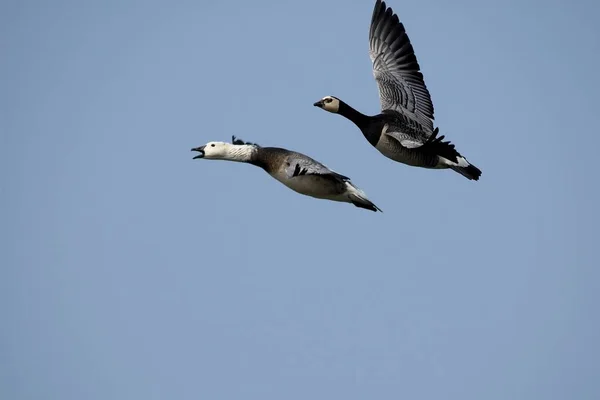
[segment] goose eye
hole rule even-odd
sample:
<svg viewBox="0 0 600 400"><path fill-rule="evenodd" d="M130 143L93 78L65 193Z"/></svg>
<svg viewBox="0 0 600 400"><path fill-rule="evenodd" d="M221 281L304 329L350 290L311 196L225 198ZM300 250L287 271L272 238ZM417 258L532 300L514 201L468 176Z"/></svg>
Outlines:
<svg viewBox="0 0 600 400"><path fill-rule="evenodd" d="M211 144L211 147L215 147L215 144Z"/></svg>

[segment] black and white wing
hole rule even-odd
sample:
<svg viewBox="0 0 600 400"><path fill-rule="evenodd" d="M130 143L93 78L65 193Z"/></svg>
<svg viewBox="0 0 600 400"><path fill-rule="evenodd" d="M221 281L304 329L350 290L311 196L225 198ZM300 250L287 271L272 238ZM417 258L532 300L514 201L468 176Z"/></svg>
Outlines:
<svg viewBox="0 0 600 400"><path fill-rule="evenodd" d="M339 174L313 159L302 154L298 153L291 153L286 160L286 173L289 178L293 178L298 176L313 175L327 177L341 182L351 180L347 177Z"/></svg>
<svg viewBox="0 0 600 400"><path fill-rule="evenodd" d="M434 108L414 51L403 25L392 9L387 7L385 1L377 0L374 9L371 22L369 36L370 47L369 52L373 67L373 74L378 84L381 106L382 110L394 110L399 112L422 125L424 131L430 134L433 130Z"/></svg>

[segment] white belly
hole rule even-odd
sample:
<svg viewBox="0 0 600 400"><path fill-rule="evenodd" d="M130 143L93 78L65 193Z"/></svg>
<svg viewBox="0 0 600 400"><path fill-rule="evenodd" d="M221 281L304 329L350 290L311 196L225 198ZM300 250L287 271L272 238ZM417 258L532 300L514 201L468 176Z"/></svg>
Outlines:
<svg viewBox="0 0 600 400"><path fill-rule="evenodd" d="M284 172L279 172L271 175L274 178L289 188L301 194L321 199L348 202L349 200L345 194L344 188L336 184L329 179L313 175L307 176L297 176L289 179Z"/></svg>

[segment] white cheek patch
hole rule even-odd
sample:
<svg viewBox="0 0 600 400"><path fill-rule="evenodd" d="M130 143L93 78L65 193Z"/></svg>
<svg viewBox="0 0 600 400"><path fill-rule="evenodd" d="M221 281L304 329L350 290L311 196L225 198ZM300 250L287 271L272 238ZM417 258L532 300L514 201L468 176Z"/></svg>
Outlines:
<svg viewBox="0 0 600 400"><path fill-rule="evenodd" d="M337 112L339 109L339 104L337 101L333 100L328 103L324 103L324 108L328 111L333 112Z"/></svg>

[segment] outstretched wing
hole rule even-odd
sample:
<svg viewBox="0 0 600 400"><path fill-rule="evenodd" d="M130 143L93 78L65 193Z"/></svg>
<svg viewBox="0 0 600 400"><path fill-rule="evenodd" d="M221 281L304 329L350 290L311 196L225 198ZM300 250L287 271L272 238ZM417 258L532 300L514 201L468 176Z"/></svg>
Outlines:
<svg viewBox="0 0 600 400"><path fill-rule="evenodd" d="M403 25L391 8L387 7L385 1L377 0L374 9L371 22L369 36L370 48L369 52L373 67L374 77L378 84L381 106L382 110L393 110L397 111L421 124L426 132L431 133L433 129L434 109L429 92L424 82L420 68L412 46Z"/></svg>
<svg viewBox="0 0 600 400"><path fill-rule="evenodd" d="M298 153L292 153L286 160L286 173L289 179L300 176L309 175L321 176L331 178L340 181L347 181L351 180L347 177L337 173L326 166L308 157Z"/></svg>

